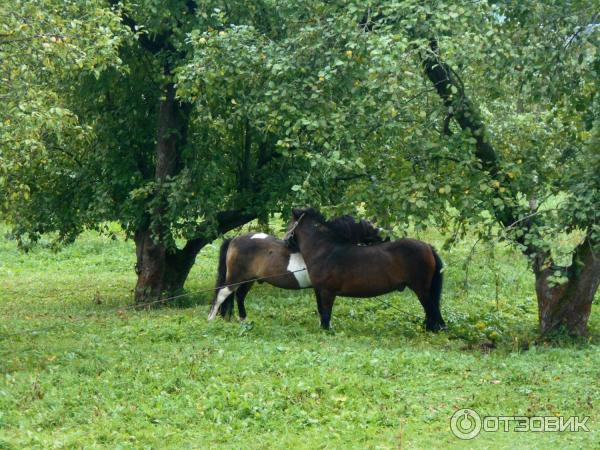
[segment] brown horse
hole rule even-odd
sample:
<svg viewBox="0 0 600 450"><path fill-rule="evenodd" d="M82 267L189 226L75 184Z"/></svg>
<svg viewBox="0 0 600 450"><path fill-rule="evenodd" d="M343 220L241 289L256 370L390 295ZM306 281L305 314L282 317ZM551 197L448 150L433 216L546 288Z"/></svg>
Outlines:
<svg viewBox="0 0 600 450"><path fill-rule="evenodd" d="M247 316L244 301L254 281L265 282L282 289L304 289L312 286L302 255L293 244L264 233L250 233L223 241L220 250L216 289L208 319L213 320L219 311L224 318L232 312L234 295L237 297L238 310L240 319L244 320ZM379 232L372 224L365 220L355 221L353 217L346 215L330 221L331 226L346 243L367 245L382 242Z"/></svg>
<svg viewBox="0 0 600 450"><path fill-rule="evenodd" d="M426 315L425 324L427 330L437 331L446 327L440 311L440 301L442 286L442 262L432 246L419 240L411 239L402 239L365 247L356 246L344 241L326 219L316 209L293 209L292 216L293 223L284 240L294 238L304 258L310 279L314 288L322 327L326 329L330 327L331 313L336 296L361 297L372 297L398 290L402 291L407 287L414 291L423 307Z"/></svg>

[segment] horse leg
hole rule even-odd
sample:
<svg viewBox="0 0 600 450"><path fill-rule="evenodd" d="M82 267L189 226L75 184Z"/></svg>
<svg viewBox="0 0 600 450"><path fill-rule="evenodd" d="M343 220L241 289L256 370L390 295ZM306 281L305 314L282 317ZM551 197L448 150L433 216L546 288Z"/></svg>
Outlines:
<svg viewBox="0 0 600 450"><path fill-rule="evenodd" d="M233 314L234 302L234 295L232 294L222 303L220 308L219 309L220 314L223 319L225 320L229 320Z"/></svg>
<svg viewBox="0 0 600 450"><path fill-rule="evenodd" d="M327 291L319 291L318 299L320 296L321 311L320 309L321 327L324 329L330 329L330 323L333 305L335 300L335 294Z"/></svg>
<svg viewBox="0 0 600 450"><path fill-rule="evenodd" d="M321 297L319 291L315 289L315 291L314 289L316 299L317 307L318 312L320 317L322 316L322 308Z"/></svg>
<svg viewBox="0 0 600 450"><path fill-rule="evenodd" d="M429 319L425 326L431 331L438 331L447 327L442 317L440 307L441 296L443 285L443 275L442 271L443 267L443 262L432 246L431 249L435 262L431 279L427 286L427 297L429 308Z"/></svg>
<svg viewBox="0 0 600 450"><path fill-rule="evenodd" d="M245 302L245 298L252 286L252 282L249 282L240 286L237 290L236 293L239 318L240 321L244 321L246 319L247 315L244 302Z"/></svg>
<svg viewBox="0 0 600 450"><path fill-rule="evenodd" d="M426 330L436 332L446 328L446 326L441 314L440 307L439 296L437 299L432 296L429 289L422 288L414 290L425 312L426 317L425 320L425 326Z"/></svg>
<svg viewBox="0 0 600 450"><path fill-rule="evenodd" d="M211 321L215 319L220 307L226 299L232 295L239 286L233 286L231 287L225 287L219 290L213 304L208 316L208 320Z"/></svg>
<svg viewBox="0 0 600 450"><path fill-rule="evenodd" d="M441 313L440 302L440 295L433 293L431 289L429 291L429 302L432 320L428 329L432 331L439 331L447 328L444 320Z"/></svg>

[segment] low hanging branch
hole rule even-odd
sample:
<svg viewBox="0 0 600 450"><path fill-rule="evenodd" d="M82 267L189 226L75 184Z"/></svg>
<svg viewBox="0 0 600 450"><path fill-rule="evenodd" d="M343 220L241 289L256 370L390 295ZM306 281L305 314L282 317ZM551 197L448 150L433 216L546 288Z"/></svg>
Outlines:
<svg viewBox="0 0 600 450"><path fill-rule="evenodd" d="M485 127L476 109L465 94L464 86L458 75L446 64L440 61L437 40L430 39L430 50L426 54L423 60L423 64L426 75L433 84L444 104L448 109L448 114L453 117L463 130L469 130L475 140L476 155L482 162L484 168L489 171L492 176L496 177L499 172L497 154L487 139Z"/></svg>
<svg viewBox="0 0 600 450"><path fill-rule="evenodd" d="M187 241L184 247L166 255L166 283L170 291L177 291L181 290L195 262L196 256L204 246L213 241L219 236L247 223L256 218L256 214L250 213L244 210L239 209L219 212L216 217L217 221L217 228L211 228L208 226L201 227L197 232L198 237Z"/></svg>
<svg viewBox="0 0 600 450"><path fill-rule="evenodd" d="M498 179L504 184L508 184L500 169L497 155L487 135L486 128L475 106L466 95L464 84L456 72L447 64L441 61L437 39L429 39L429 50L423 55L423 67L426 75L433 85L448 111L447 121L454 119L463 130L469 131L475 141L475 154L482 164L483 169L489 172L492 177ZM494 214L498 221L506 227L516 222L516 216L509 208L495 209ZM528 253L533 253L536 249L528 248ZM522 224L524 228L529 228L529 223ZM447 122L444 129L449 129Z"/></svg>

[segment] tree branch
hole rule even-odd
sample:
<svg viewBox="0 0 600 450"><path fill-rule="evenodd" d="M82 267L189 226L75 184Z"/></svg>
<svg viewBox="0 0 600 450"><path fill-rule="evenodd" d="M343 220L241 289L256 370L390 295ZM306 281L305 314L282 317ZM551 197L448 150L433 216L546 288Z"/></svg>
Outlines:
<svg viewBox="0 0 600 450"><path fill-rule="evenodd" d="M499 172L496 152L486 138L486 132L485 127L475 108L466 95L462 82L455 72L446 64L440 61L437 39L430 39L430 51L426 53L423 59L423 64L426 75L433 84L444 104L453 115L455 119L463 130L470 130L471 134L475 140L476 155L482 162L484 167L495 178Z"/></svg>
<svg viewBox="0 0 600 450"><path fill-rule="evenodd" d="M118 8L120 13L122 22L133 32L138 36L138 40L143 48L153 54L157 54L161 51L167 50L171 51L175 48L168 42L171 35L172 35L171 31L155 35L152 39L148 33L140 33L139 30L140 29L135 20L127 13L122 9L120 0L109 0L109 4L114 8ZM196 2L187 2L191 4Z"/></svg>
<svg viewBox="0 0 600 450"><path fill-rule="evenodd" d="M216 230L210 230L207 225L201 228L198 233L199 237L194 239L188 240L182 251L187 254L196 254L207 244L217 238L219 234L223 234L247 223L253 220L257 217L256 214L250 213L242 209L238 209L236 210L222 211L217 214L217 226Z"/></svg>

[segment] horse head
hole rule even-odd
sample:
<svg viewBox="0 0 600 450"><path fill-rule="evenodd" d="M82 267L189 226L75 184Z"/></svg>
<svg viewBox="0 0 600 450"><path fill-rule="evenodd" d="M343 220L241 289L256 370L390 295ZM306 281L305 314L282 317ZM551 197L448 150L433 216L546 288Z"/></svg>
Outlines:
<svg viewBox="0 0 600 450"><path fill-rule="evenodd" d="M357 221L352 215L345 215L328 220L317 210L313 208L292 208L291 224L284 238L289 247L297 249L297 242L295 238L295 233L297 228L301 223L305 217L313 220L313 226L328 234L335 240L355 245L372 245L387 241L389 239L383 239L380 234L380 230L367 220L361 219Z"/></svg>
<svg viewBox="0 0 600 450"><path fill-rule="evenodd" d="M289 248L297 250L298 246L297 242L295 238L295 232L296 228L300 225L301 220L304 218L305 214L304 210L297 208L292 208L292 222L288 230L284 236L283 240Z"/></svg>

